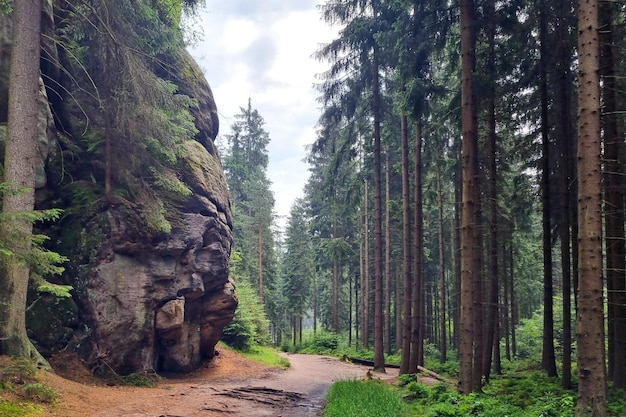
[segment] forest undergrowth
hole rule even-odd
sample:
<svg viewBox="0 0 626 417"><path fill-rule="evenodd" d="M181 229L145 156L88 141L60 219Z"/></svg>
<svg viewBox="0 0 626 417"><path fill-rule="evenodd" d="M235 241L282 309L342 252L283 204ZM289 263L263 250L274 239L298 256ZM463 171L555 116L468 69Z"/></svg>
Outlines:
<svg viewBox="0 0 626 417"><path fill-rule="evenodd" d="M455 386L445 382L423 382L420 374L401 375L396 384L390 385L375 379L367 380L338 381L330 388L324 417L345 417L349 416L368 417L463 417L467 416L488 417L573 417L577 398L577 385L575 380L571 390L562 389L560 378L548 378L540 366L541 352L540 339L535 339L535 333L542 330L531 318L519 331L519 356L503 360L501 374L493 375L480 392L464 395L459 394ZM346 337L326 332L314 336L310 334L303 337L302 343L284 343L281 350L303 353L329 355L339 357L348 356L371 360L374 354L373 350L359 348L353 344L349 346ZM454 380L458 379L458 362L454 359L441 363L437 348L432 345L426 345L424 367L444 377ZM622 391L609 388L608 416L626 416L626 392ZM402 356L398 353L384 356L386 364L399 364ZM456 352L450 351L449 358L455 358Z"/></svg>

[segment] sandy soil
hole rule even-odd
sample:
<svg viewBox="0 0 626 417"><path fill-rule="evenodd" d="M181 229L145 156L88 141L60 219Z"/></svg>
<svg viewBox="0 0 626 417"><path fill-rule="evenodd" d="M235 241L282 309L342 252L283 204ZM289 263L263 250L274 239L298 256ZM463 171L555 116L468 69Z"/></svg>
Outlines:
<svg viewBox="0 0 626 417"><path fill-rule="evenodd" d="M286 356L292 364L288 370L272 369L251 361L232 351L225 350L205 367L187 375L170 375L163 379L156 388L112 387L104 386L78 365L74 357L57 358L55 365L56 374L43 373L40 379L60 393L61 401L49 407L47 416L68 417L203 417L228 416L253 417L311 417L319 415L329 387L336 380L365 378L369 367L343 363L337 359L323 356L291 354ZM389 369L383 374L373 372L373 377L391 381L397 377L397 370Z"/></svg>

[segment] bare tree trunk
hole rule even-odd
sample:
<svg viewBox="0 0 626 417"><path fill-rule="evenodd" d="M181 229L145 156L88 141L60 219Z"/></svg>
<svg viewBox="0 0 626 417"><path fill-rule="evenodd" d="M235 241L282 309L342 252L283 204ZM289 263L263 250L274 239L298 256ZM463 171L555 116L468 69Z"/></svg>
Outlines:
<svg viewBox="0 0 626 417"><path fill-rule="evenodd" d="M385 199L385 244L384 289L384 345L387 354L391 354L391 277L391 242L390 219L390 209L391 205L390 196L390 166L389 149L386 150L386 175L385 180L386 184Z"/></svg>
<svg viewBox="0 0 626 417"><path fill-rule="evenodd" d="M447 360L447 343L446 320L447 305L446 300L447 296L446 285L444 242L444 227L443 204L443 196L440 167L438 162L436 168L436 175L438 202L438 233L439 237L438 241L439 261L439 297L440 301L439 310L439 324L440 332L439 347L441 356L440 361L444 364Z"/></svg>
<svg viewBox="0 0 626 417"><path fill-rule="evenodd" d="M547 58L546 54L547 30L546 0L541 0L540 7L540 83L541 105L541 128L543 159L542 165L543 227L543 254L544 276L543 301L544 308L543 323L542 369L546 370L548 376L553 377L557 375L554 342L553 282L553 269L551 240L551 211L550 150L548 108L547 71Z"/></svg>
<svg viewBox="0 0 626 417"><path fill-rule="evenodd" d="M264 299L263 276L263 230L261 221L259 218L258 233L258 257L259 279L259 300L262 305L264 303Z"/></svg>
<svg viewBox="0 0 626 417"><path fill-rule="evenodd" d="M412 301L413 307L411 344L410 373L417 373L417 367L423 365L423 348L425 304L423 264L423 223L422 190L423 185L422 172L422 123L419 119L416 123L416 136L414 169L415 173L414 196L414 232L415 230L413 267L414 275L412 291Z"/></svg>
<svg viewBox="0 0 626 417"><path fill-rule="evenodd" d="M572 195L572 134L570 126L570 99L569 92L572 87L569 79L570 69L570 59L568 49L566 48L569 29L565 21L565 0L560 0L558 6L557 30L559 34L558 57L558 100L560 109L559 122L559 133L558 142L560 151L561 169L561 195L560 208L561 218L559 229L561 256L562 285L563 335L562 371L562 387L570 390L572 386L572 324L571 320L572 268L572 254L571 235L572 211L571 207Z"/></svg>
<svg viewBox="0 0 626 417"><path fill-rule="evenodd" d="M613 381L614 388L622 389L626 387L626 279L625 275L626 265L625 259L626 251L624 244L625 233L624 226L624 172L622 156L623 152L616 119L617 107L615 93L617 86L615 80L613 52L613 7L610 3L602 2L600 11L602 52L601 63L603 109L604 143L605 213L606 235L606 263L608 318L608 378Z"/></svg>
<svg viewBox="0 0 626 417"><path fill-rule="evenodd" d="M410 198L409 175L409 153L407 125L407 116L403 115L401 119L402 159L402 183L403 205L403 265L404 277L403 281L404 293L403 315L404 315L402 342L402 356L400 370L400 374L405 374L410 372L412 313L411 315L412 303L412 286L411 263L412 259L411 246Z"/></svg>
<svg viewBox="0 0 626 417"><path fill-rule="evenodd" d="M515 271L514 267L515 263L514 256L513 247L512 243L509 249L510 255L510 268L511 272L510 283L510 306L511 316L510 318L511 350L512 355L514 358L517 354L516 327L519 321L519 317L517 307L517 303L515 285Z"/></svg>
<svg viewBox="0 0 626 417"><path fill-rule="evenodd" d="M316 273L313 273L313 335L315 336L317 333L317 322L318 310L317 289L317 277Z"/></svg>
<svg viewBox="0 0 626 417"><path fill-rule="evenodd" d="M481 305L477 304L480 297L479 290L481 278L480 251L480 205L478 201L477 142L477 130L473 92L474 52L474 40L472 27L474 23L474 0L461 0L461 49L462 71L461 79L463 144L462 145L462 168L463 172L461 234L461 312L459 357L460 367L458 388L460 393L467 394L480 388L480 384L476 385L476 371L480 370L480 361L477 335L481 329L477 328Z"/></svg>
<svg viewBox="0 0 626 417"><path fill-rule="evenodd" d="M382 113L380 91L378 52L378 47L374 44L372 56L373 77L372 82L373 83L372 102L374 141L374 209L375 213L374 230L375 237L374 260L374 275L375 283L374 306L374 370L385 372L384 359L383 334L383 289L382 222L382 192L381 169L382 165L381 158L381 125Z"/></svg>
<svg viewBox="0 0 626 417"><path fill-rule="evenodd" d="M333 327L333 331L338 334L339 332L339 304L338 289L339 285L338 280L338 263L336 258L337 254L334 254L332 273L332 307Z"/></svg>
<svg viewBox="0 0 626 417"><path fill-rule="evenodd" d="M368 182L365 180L365 194L364 199L365 199L364 222L364 271L365 271L362 289L363 289L362 294L362 342L364 349L369 349L369 303L370 281L369 273L370 269L369 240L369 191Z"/></svg>
<svg viewBox="0 0 626 417"><path fill-rule="evenodd" d="M491 2L486 2L484 7L486 15L486 22L488 34L488 72L490 76L489 90L487 102L487 153L489 182L488 191L489 238L488 255L489 271L488 294L485 341L482 362L482 372L486 383L490 379L494 342L496 335L496 324L499 319L498 312L499 273L498 266L498 224L497 201L497 143L495 107L496 103L496 91L495 80L496 76L495 65L495 5Z"/></svg>
<svg viewBox="0 0 626 417"><path fill-rule="evenodd" d="M603 287L602 226L601 191L602 178L601 165L601 149L599 56L600 52L598 22L599 0L580 0L578 11L578 54L579 58L578 141L579 213L578 217L579 233L579 293L577 322L578 392L579 398L576 408L576 416L606 417L607 390L605 352Z"/></svg>
<svg viewBox="0 0 626 417"><path fill-rule="evenodd" d="M26 332L25 317L30 266L17 258L27 257L31 249L32 221L16 214L33 211L35 202L35 167L37 158L38 136L40 132L38 125L40 90L39 84L40 32L41 4L40 0L22 0L13 2L13 39L9 80L8 124L4 160L4 181L9 190L3 194L2 209L5 219L0 226L0 230L5 238L7 249L15 255L5 257L0 280L0 354L18 357L39 357L29 340Z"/></svg>
<svg viewBox="0 0 626 417"><path fill-rule="evenodd" d="M502 316L504 328L505 346L505 358L510 361L511 359L510 325L509 290L512 281L513 273L511 255L509 248L512 246L512 232L508 232L509 241L504 250L505 250L503 257L505 264L505 270L508 270L508 274L505 274L503 282L503 309Z"/></svg>

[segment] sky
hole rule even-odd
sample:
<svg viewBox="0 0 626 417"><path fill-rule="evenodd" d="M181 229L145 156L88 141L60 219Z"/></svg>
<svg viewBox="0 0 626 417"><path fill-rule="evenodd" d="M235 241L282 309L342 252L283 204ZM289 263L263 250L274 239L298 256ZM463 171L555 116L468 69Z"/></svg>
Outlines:
<svg viewBox="0 0 626 417"><path fill-rule="evenodd" d="M225 145L224 135L229 134L236 114L251 100L252 107L257 109L266 122L265 129L270 134L268 176L272 183L278 225L284 228L289 211L295 198L303 196L303 189L308 177L308 167L304 161L307 146L315 140L315 127L320 114L320 105L316 100L319 94L314 88L316 76L328 69L328 64L317 62L312 56L320 46L331 41L336 35L336 30L322 22L316 0L207 0L195 24L201 38L189 50L200 66L212 89L217 106L220 122L220 133L217 140L218 148Z"/></svg>

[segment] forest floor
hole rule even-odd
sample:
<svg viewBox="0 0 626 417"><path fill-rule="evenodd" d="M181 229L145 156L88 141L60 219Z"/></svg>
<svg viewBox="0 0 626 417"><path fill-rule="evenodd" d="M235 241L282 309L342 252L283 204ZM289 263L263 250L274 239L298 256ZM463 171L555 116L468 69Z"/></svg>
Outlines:
<svg viewBox="0 0 626 417"><path fill-rule="evenodd" d="M165 376L154 389L125 386L107 386L90 374L81 364L80 360L71 356L57 357L52 363L57 373L43 373L40 377L41 382L55 389L60 398L56 403L48 407L46 416L63 417L212 417L221 416L250 417L311 417L320 415L328 389L333 381L365 378L370 367L347 363L334 358L315 355L285 354L291 365L287 370L271 368L248 359L235 352L224 349L210 363L190 374ZM397 369L387 369L386 373L371 373L372 377L391 382L397 381Z"/></svg>

